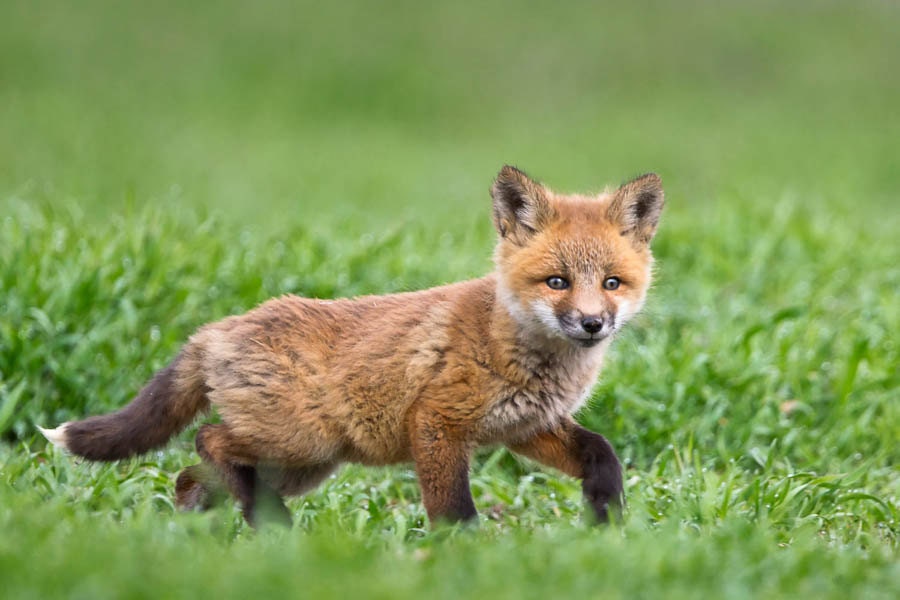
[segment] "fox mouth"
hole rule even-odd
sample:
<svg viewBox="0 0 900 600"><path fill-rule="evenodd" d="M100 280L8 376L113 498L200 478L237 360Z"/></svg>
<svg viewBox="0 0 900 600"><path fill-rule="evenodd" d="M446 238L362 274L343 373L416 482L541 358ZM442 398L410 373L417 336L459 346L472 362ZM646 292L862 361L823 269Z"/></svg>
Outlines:
<svg viewBox="0 0 900 600"><path fill-rule="evenodd" d="M615 314L609 311L597 316L589 317L578 311L568 311L562 314L555 313L552 307L540 301L532 301L531 308L536 322L543 326L545 332L581 348L592 348L611 337L616 332Z"/></svg>
<svg viewBox="0 0 900 600"><path fill-rule="evenodd" d="M609 336L605 334L595 334L597 335L588 338L582 337L569 336L574 342L580 346L585 348L589 348L593 347L597 345Z"/></svg>
<svg viewBox="0 0 900 600"><path fill-rule="evenodd" d="M578 319L564 318L558 318L559 330L575 345L585 348L592 348L611 337L615 332L616 328L613 322L613 318L609 318L606 322L599 330L588 331L583 327L580 316Z"/></svg>

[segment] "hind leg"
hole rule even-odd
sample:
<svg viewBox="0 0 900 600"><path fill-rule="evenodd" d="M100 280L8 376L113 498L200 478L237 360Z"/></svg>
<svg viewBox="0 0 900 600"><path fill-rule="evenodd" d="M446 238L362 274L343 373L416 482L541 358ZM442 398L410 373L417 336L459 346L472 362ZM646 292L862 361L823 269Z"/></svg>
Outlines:
<svg viewBox="0 0 900 600"><path fill-rule="evenodd" d="M332 462L300 467L288 467L268 465L259 467L259 473L261 478L279 493L284 496L294 496L301 495L315 488L339 467L337 462Z"/></svg>
<svg viewBox="0 0 900 600"><path fill-rule="evenodd" d="M291 521L290 513L277 492L258 475L256 466L259 461L258 455L246 444L235 438L224 424L202 426L198 432L196 440L197 451L206 463L214 466L229 491L240 504L244 518L252 526L257 527L261 515L265 521L273 520L289 525Z"/></svg>
<svg viewBox="0 0 900 600"><path fill-rule="evenodd" d="M185 511L196 510L205 511L223 499L228 493L220 476L214 467L205 463L200 463L186 468L180 473L176 481L175 490L175 503L178 508Z"/></svg>

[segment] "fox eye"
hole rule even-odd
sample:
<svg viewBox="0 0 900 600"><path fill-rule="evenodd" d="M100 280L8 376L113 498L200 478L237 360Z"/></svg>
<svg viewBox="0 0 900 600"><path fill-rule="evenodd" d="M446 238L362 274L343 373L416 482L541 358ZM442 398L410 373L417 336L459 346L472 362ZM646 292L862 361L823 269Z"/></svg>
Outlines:
<svg viewBox="0 0 900 600"><path fill-rule="evenodd" d="M608 277L603 281L602 286L605 290L615 290L619 288L621 281L618 277Z"/></svg>
<svg viewBox="0 0 900 600"><path fill-rule="evenodd" d="M546 280L546 284L552 289L557 290L563 290L568 288L570 284L567 280L559 276L551 276Z"/></svg>

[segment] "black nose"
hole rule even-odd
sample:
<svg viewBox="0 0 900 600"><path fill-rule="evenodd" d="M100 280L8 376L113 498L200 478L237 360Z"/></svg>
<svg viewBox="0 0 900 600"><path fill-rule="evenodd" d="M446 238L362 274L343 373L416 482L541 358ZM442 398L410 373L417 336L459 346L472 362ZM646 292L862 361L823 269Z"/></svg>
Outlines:
<svg viewBox="0 0 900 600"><path fill-rule="evenodd" d="M584 330L589 333L592 334L599 332L603 327L603 322L602 318L593 316L584 317L581 321L581 324Z"/></svg>

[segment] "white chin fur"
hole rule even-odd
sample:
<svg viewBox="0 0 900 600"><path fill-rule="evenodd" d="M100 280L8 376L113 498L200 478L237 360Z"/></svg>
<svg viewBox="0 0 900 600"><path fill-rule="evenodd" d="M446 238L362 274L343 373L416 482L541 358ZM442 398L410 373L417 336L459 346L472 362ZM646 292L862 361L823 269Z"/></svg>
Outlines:
<svg viewBox="0 0 900 600"><path fill-rule="evenodd" d="M37 426L38 429L45 437L49 441L55 446L63 449L67 449L66 437L65 434L68 423L64 423L55 429L47 429Z"/></svg>

